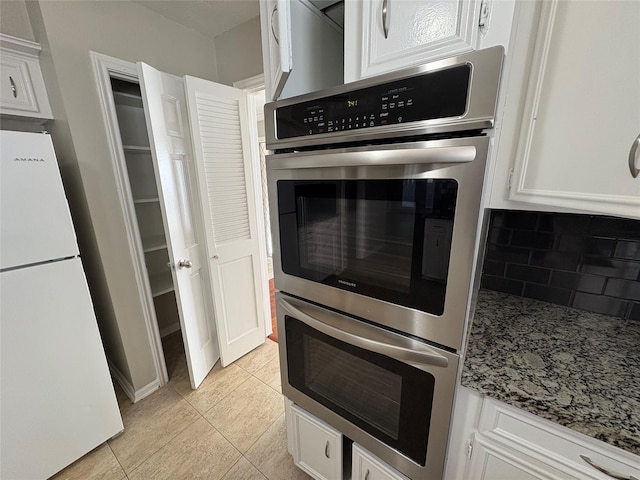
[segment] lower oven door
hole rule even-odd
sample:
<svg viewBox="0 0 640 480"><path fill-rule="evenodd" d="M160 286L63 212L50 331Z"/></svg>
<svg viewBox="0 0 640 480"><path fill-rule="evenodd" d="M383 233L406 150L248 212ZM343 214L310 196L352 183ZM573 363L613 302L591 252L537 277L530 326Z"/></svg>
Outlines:
<svg viewBox="0 0 640 480"><path fill-rule="evenodd" d="M283 393L292 401L333 426L344 434L411 478L440 479L443 474L459 356L414 339L286 295L278 293L277 297L278 327Z"/></svg>

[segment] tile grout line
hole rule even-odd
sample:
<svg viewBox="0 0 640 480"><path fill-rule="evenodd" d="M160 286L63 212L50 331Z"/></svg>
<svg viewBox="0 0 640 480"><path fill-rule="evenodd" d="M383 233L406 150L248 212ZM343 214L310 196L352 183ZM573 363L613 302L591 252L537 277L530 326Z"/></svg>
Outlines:
<svg viewBox="0 0 640 480"><path fill-rule="evenodd" d="M187 425L181 429L166 442L161 445L155 450L151 453L143 460L134 467L128 472L123 468L127 477L131 474L150 459L154 455L176 438L178 436L185 431L195 423L198 419L196 418L195 420ZM181 400L184 400L197 414L201 416L199 412L187 402L183 397L178 394ZM116 457L117 460L117 454Z"/></svg>
<svg viewBox="0 0 640 480"><path fill-rule="evenodd" d="M106 443L109 449L114 457L118 463L122 471L125 475L123 478L129 479L126 471L124 467L111 447L108 440L104 443ZM123 432L121 434L125 433L124 432L124 426L123 428Z"/></svg>

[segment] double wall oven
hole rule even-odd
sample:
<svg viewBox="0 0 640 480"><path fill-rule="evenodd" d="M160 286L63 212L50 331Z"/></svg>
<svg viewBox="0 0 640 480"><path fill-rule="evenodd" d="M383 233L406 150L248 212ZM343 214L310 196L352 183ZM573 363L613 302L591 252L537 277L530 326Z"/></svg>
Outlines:
<svg viewBox="0 0 640 480"><path fill-rule="evenodd" d="M283 394L294 402L331 425L412 479L440 479L443 473L459 360L472 284L473 259L480 216L484 177L504 52L499 46L320 92L265 105L267 147L275 153L266 157L274 247L274 267Z"/></svg>

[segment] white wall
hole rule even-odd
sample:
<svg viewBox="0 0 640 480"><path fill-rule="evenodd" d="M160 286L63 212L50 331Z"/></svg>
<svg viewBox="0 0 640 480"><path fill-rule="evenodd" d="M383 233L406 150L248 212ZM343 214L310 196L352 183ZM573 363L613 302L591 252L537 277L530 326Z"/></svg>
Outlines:
<svg viewBox="0 0 640 480"><path fill-rule="evenodd" d="M245 79L254 76L263 72L262 50L260 23L260 17L258 16L220 35L215 38L215 47L218 70L218 82L231 86L236 81Z"/></svg>
<svg viewBox="0 0 640 480"><path fill-rule="evenodd" d="M0 31L1 33L28 40L35 41L33 30L32 30L24 0L5 1L0 1Z"/></svg>
<svg viewBox="0 0 640 480"><path fill-rule="evenodd" d="M27 8L35 39L43 45L41 61L55 120L50 127L62 169L81 246L81 252L89 278L96 311L109 358L137 391L157 379L126 238L124 219L118 201L118 194L95 82L89 56L90 50L133 62L142 61L166 72L217 80L215 51L212 40L177 24L133 2L127 1L48 1L27 1Z"/></svg>

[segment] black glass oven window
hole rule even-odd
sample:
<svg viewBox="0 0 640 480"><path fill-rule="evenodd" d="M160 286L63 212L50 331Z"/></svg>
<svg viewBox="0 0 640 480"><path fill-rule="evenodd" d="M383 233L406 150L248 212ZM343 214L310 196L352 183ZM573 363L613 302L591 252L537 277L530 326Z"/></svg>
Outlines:
<svg viewBox="0 0 640 480"><path fill-rule="evenodd" d="M425 465L435 381L434 377L429 373L386 356L351 345L324 334L289 316L285 316L287 363L289 384L295 388L421 465Z"/></svg>
<svg viewBox="0 0 640 480"><path fill-rule="evenodd" d="M305 336L303 349L308 353L305 369L305 377L308 381L307 385L309 389L396 440L398 440L402 384L402 377L396 373L385 369L310 336ZM340 365L339 369L328 367L332 365Z"/></svg>
<svg viewBox="0 0 640 480"><path fill-rule="evenodd" d="M443 314L458 185L454 179L397 180L335 180L307 181L282 180L277 183L282 268L285 273L437 315Z"/></svg>

